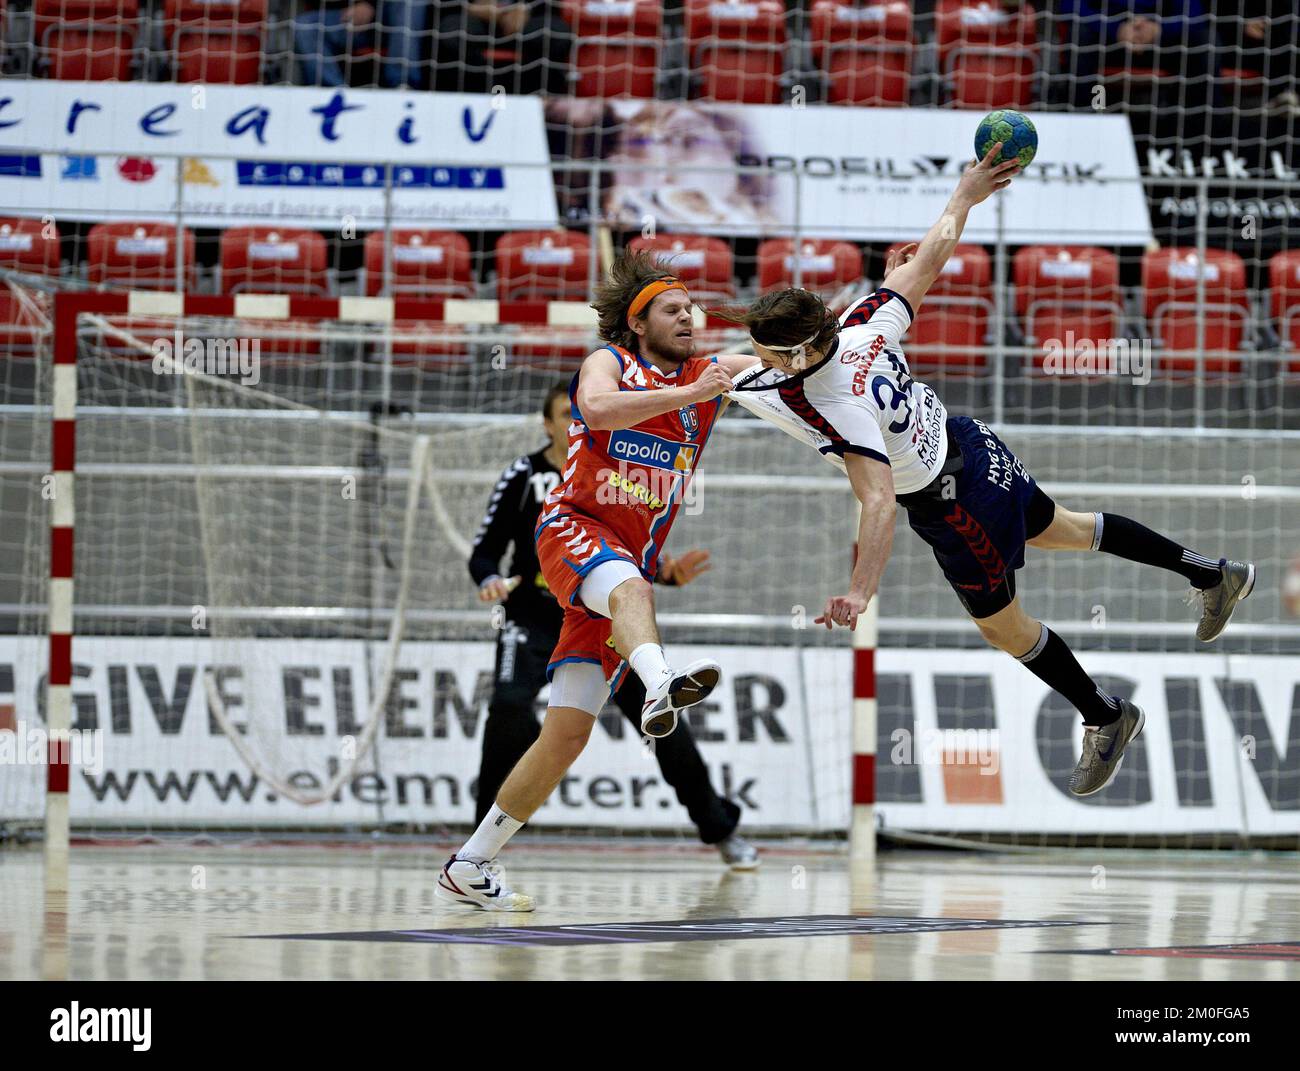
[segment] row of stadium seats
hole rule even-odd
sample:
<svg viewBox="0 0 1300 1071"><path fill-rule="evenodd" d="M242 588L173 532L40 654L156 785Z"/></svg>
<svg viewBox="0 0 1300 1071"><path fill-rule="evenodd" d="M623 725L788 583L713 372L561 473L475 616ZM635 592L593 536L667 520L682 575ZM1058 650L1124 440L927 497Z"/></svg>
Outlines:
<svg viewBox="0 0 1300 1071"><path fill-rule="evenodd" d="M770 104L781 99L783 83L815 79L825 100L839 104L906 105L914 88L914 61L923 43L911 0L811 0L795 19L780 0L684 0L681 27L665 22L665 0L564 0L560 6L576 40L569 75L577 96L654 98L658 80L666 74L665 45L679 34L698 97L715 100ZM153 15L137 0L34 0L29 35L20 45L27 58L17 66L56 79L125 80L140 75L194 82L250 84L262 80L272 27L284 29L286 21L268 12L268 0L164 0ZM962 107L1026 107L1043 96L1035 92L1049 44L1070 45L1071 20L1035 12L1027 1L938 0L925 17L927 58L939 77L946 99ZM1261 81L1255 72L1225 66L1220 75L1241 85ZM1099 73L1131 75L1143 58L1136 54L1128 67Z"/></svg>
<svg viewBox="0 0 1300 1071"><path fill-rule="evenodd" d="M172 77L178 81L245 84L259 81L267 24L267 0L166 0L154 27L138 0L34 0L31 41L36 72L60 80L127 80L140 68L151 39L163 41ZM915 46L912 5L903 0L861 6L849 0L813 0L808 21L808 41L831 103L901 105L908 103ZM938 62L953 101L969 107L1028 106L1041 61L1035 15L1027 3L1017 12L979 0L938 0L933 20ZM685 0L684 27L687 62L698 79L702 98L770 104L781 99L781 77L789 65L787 15L781 0ZM663 0L565 0L565 18L576 32L572 77L577 96L654 98L665 31Z"/></svg>
<svg viewBox="0 0 1300 1071"><path fill-rule="evenodd" d="M156 29L172 62L177 81L248 84L258 82L267 16L267 0L231 0L225 3L208 0L166 0L155 27L138 0L34 0L27 49L35 57L34 72L62 80L130 80L149 44L150 31Z"/></svg>
<svg viewBox="0 0 1300 1071"><path fill-rule="evenodd" d="M1269 263L1269 296L1259 317L1254 316L1243 258L1226 250L1206 250L1203 274L1195 248L1164 248L1143 254L1141 291L1130 293L1121 285L1117 254L1099 247L1023 246L1013 256L1013 338L1033 345L1051 338L1095 341L1150 333L1166 352L1233 351L1257 346L1258 320L1289 347L1300 351L1300 251L1277 253ZM336 292L327 239L316 231L262 226L230 228L221 234L215 286L221 293L276 292L324 295ZM456 232L416 229L393 231L386 272L384 233L374 231L365 237L360 293L463 298L481 297L468 238ZM523 231L504 234L495 243L495 279L486 292L501 301L588 301L594 250L585 233L562 231ZM959 245L910 332L912 347L981 348L989 340L994 311L992 257L982 245ZM87 236L84 263L87 283L100 288L175 288L177 281L177 230L169 224L118 222L93 225ZM757 246L757 289L762 292L796 284L802 285L831 298L862 283L865 268L860 247L846 241L767 239ZM742 297L729 243L716 237L660 235L633 239L629 248L653 250L705 304ZM52 278L63 274L58 230L37 220L0 219L0 268ZM198 287L195 234L182 231L184 287ZM1225 358L1206 361L1208 371L1230 371L1239 364ZM983 364L981 353L950 357L947 364ZM1198 287L1203 289L1204 316L1196 315Z"/></svg>

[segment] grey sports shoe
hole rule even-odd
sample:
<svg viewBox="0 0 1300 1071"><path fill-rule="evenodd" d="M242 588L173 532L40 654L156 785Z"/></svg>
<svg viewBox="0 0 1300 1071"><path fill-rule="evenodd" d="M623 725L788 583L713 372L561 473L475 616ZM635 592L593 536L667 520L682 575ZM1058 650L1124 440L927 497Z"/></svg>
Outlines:
<svg viewBox="0 0 1300 1071"><path fill-rule="evenodd" d="M1069 789L1072 794L1080 797L1089 796L1101 791L1111 783L1120 769L1126 748L1142 732L1145 720L1142 710L1130 702L1120 699L1121 715L1116 721L1096 729L1085 728L1081 758L1070 776Z"/></svg>
<svg viewBox="0 0 1300 1071"><path fill-rule="evenodd" d="M755 846L734 833L716 845L724 862L733 870L752 870L757 868L759 864L759 853Z"/></svg>
<svg viewBox="0 0 1300 1071"><path fill-rule="evenodd" d="M1203 610L1196 632L1197 639L1203 642L1209 642L1217 638L1224 630L1238 602L1247 598L1253 589L1256 577L1256 567L1252 564L1223 559L1219 565L1221 580L1214 587L1198 591L1194 589L1191 600L1194 604L1195 598L1199 594Z"/></svg>

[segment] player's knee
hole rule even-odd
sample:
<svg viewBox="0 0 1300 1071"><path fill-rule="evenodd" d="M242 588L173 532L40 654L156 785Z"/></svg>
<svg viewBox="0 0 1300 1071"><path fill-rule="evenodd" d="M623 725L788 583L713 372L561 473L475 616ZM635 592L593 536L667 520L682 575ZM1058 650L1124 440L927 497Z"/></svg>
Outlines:
<svg viewBox="0 0 1300 1071"><path fill-rule="evenodd" d="M1015 655L1021 654L1036 642L1040 629L1039 623L1030 618L1022 612L1009 614L1003 612L984 619L976 619L975 623L986 641L993 647Z"/></svg>
<svg viewBox="0 0 1300 1071"><path fill-rule="evenodd" d="M542 738L548 748L556 755L564 758L569 762L576 760L586 746L596 720L583 712L571 709L559 710L553 708L548 714L542 728Z"/></svg>
<svg viewBox="0 0 1300 1071"><path fill-rule="evenodd" d="M1057 505L1051 524L1038 536L1029 542L1043 549L1072 550L1087 550L1092 547L1096 526L1096 514L1067 510Z"/></svg>
<svg viewBox="0 0 1300 1071"><path fill-rule="evenodd" d="M981 618L974 621L984 639L992 646L1000 648L1004 641L1005 631L1002 625L994 618Z"/></svg>
<svg viewBox="0 0 1300 1071"><path fill-rule="evenodd" d="M644 607L653 607L653 590L651 584L641 577L636 577L625 580L612 590L609 597L610 608L617 614L639 606Z"/></svg>

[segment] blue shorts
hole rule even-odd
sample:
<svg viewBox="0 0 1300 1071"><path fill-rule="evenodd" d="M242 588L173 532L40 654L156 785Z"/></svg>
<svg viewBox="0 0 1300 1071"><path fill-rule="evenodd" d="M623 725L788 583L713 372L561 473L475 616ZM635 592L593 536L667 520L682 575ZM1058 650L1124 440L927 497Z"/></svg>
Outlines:
<svg viewBox="0 0 1300 1071"><path fill-rule="evenodd" d="M987 617L1008 606L1015 596L1014 571L1023 566L1025 542L1041 533L1051 522L1056 507L1012 452L982 421L965 415L948 418L949 456L953 461L959 450L962 465L953 477L940 477L925 491L899 497L907 508L910 527L931 547L943 573L969 614L975 618Z"/></svg>

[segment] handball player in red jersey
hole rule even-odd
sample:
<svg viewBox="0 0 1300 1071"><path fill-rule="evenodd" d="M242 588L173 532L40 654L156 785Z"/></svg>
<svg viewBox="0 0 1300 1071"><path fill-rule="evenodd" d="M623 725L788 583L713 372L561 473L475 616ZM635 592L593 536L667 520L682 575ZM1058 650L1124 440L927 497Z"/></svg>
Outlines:
<svg viewBox="0 0 1300 1071"><path fill-rule="evenodd" d="M491 864L509 839L551 794L585 746L601 707L630 667L646 686L641 730L650 737L663 737L675 730L678 712L704 700L721 680L721 666L708 658L673 669L660 643L651 584L665 540L736 375L757 365L757 357L741 355L695 356L692 302L685 286L646 253L621 256L596 294L600 336L607 344L587 357L570 385L571 415L567 455L559 484L544 503L535 536L543 578L566 612L561 633L547 670L552 689L541 734L506 779L492 808L469 840L443 867L436 892L442 899L491 910L530 911L534 900L505 886L500 868Z"/></svg>

